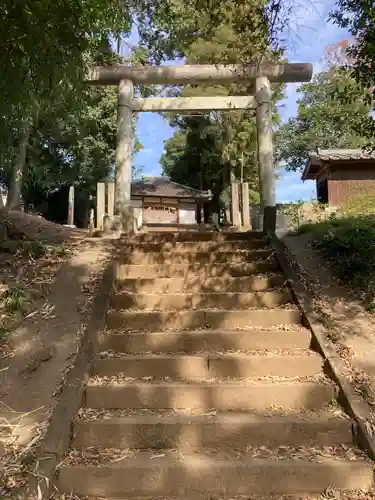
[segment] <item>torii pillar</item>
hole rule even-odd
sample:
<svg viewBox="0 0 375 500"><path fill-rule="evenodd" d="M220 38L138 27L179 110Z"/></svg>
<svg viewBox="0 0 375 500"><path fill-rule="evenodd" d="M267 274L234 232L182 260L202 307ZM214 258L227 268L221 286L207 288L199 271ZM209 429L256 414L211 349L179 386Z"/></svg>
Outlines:
<svg viewBox="0 0 375 500"><path fill-rule="evenodd" d="M275 232L276 220L275 181L273 161L271 83L296 82L306 82L311 80L313 68L310 63L287 64L289 63L263 63L259 65L194 65L159 67L154 66L134 67L121 65L91 68L87 80L88 84L119 85L117 145L116 154L115 215L120 217L123 232L133 232L134 228L131 199L132 134L132 111L183 111L205 110L256 109L258 138L258 157L261 207L264 215L264 231ZM167 98L134 99L133 85L149 84L164 85L203 84L212 83L226 85L237 81L255 81L256 98L248 96L223 97Z"/></svg>
<svg viewBox="0 0 375 500"><path fill-rule="evenodd" d="M257 144L258 164L259 178L260 200L260 205L263 212L263 232L275 232L276 228L276 201L273 148L272 111L272 93L270 80L266 77L258 77L256 80L257 118Z"/></svg>
<svg viewBox="0 0 375 500"><path fill-rule="evenodd" d="M115 207L114 212L116 216L119 216L121 222L122 230L127 233L133 232L134 228L133 211L131 203L132 160L132 154L133 132L132 127L133 103L134 88L132 80L122 80L119 82L118 101L117 130L116 163L115 176Z"/></svg>

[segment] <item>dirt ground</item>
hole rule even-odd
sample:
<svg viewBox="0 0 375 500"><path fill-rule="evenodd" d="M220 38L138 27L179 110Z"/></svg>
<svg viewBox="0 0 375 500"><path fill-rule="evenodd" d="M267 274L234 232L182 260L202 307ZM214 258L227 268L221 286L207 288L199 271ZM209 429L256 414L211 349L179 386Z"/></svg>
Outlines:
<svg viewBox="0 0 375 500"><path fill-rule="evenodd" d="M111 258L117 234L101 238L86 238L86 233L60 231L58 227L50 227L48 232L55 231L60 235L52 241L49 249L41 258L35 258L21 247L21 252L0 252L0 281L3 291L12 290L13 295L4 295L14 299L14 291L22 290L22 295L16 295L16 305L23 311L0 308L2 335L0 339L0 498L12 498L12 489L20 485L18 474L20 460L34 447L45 433L51 413L58 400L68 370L73 365L80 343L80 338L87 324L92 300L99 285L107 263ZM2 484L1 468L6 471L6 481ZM30 237L37 241L39 230Z"/></svg>
<svg viewBox="0 0 375 500"><path fill-rule="evenodd" d="M375 414L375 317L366 311L355 292L346 287L344 283L339 283L322 254L311 245L312 234L302 234L294 236L287 236L283 238L301 268L302 278L312 294L314 298L312 306L322 320L323 325L330 339L335 343L338 354L346 361L347 366L351 368L352 374L351 382L356 391L362 394L370 405Z"/></svg>

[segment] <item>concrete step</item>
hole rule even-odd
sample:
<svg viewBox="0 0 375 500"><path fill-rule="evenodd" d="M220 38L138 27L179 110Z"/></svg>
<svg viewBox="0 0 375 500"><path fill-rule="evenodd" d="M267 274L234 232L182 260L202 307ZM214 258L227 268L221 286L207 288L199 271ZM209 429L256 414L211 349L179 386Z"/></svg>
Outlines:
<svg viewBox="0 0 375 500"><path fill-rule="evenodd" d="M171 241L145 242L134 240L125 241L120 251L126 253L133 253L134 251L151 252L202 252L230 252L242 250L261 249L265 249L269 248L268 244L262 239L252 239L254 240L242 241L199 241L201 242L187 241L183 242L179 241Z"/></svg>
<svg viewBox="0 0 375 500"><path fill-rule="evenodd" d="M311 333L308 329L300 328L262 330L258 329L237 330L210 330L184 331L142 332L135 333L131 332L122 333L115 331L109 331L102 335L100 339L101 349L132 354L139 353L158 353L162 352L173 353L183 352L189 354L201 350L216 348L218 351L235 350L274 349L309 349L311 342Z"/></svg>
<svg viewBox="0 0 375 500"><path fill-rule="evenodd" d="M187 277L161 278L118 279L116 286L117 291L123 290L127 292L152 293L182 293L212 293L216 292L220 293L224 291L228 293L238 293L254 291L265 291L272 288L282 286L287 282L283 274L267 274L266 276L258 275L239 277L227 277L201 278L194 276Z"/></svg>
<svg viewBox="0 0 375 500"><path fill-rule="evenodd" d="M252 274L274 272L278 270L278 264L275 258L266 261L262 261L240 264L199 264L199 263L188 265L165 265L161 264L151 265L118 265L116 272L116 278L121 280L125 279L144 278L167 278L190 277L196 277L201 280L207 277L213 277L217 276L224 277L236 277L247 276Z"/></svg>
<svg viewBox="0 0 375 500"><path fill-rule="evenodd" d="M77 448L99 447L106 448L117 448L154 449L175 448L181 451L204 448L233 449L245 451L248 446L265 446L269 447L286 446L307 446L318 447L322 446L349 445L353 442L351 419L335 416L333 412L306 413L287 415L264 415L234 412L199 415L179 413L171 414L157 412L150 414L139 412L129 415L118 416L119 411L107 412L103 419L99 410L97 414L89 409L89 421L82 420L74 424L72 447Z"/></svg>
<svg viewBox="0 0 375 500"><path fill-rule="evenodd" d="M228 309L246 309L250 307L271 307L283 305L292 302L292 294L290 289L285 288L282 290L245 293L194 293L162 294L157 292L153 294L130 293L125 291L113 295L111 299L111 308L119 310L127 309L146 310L158 310L205 309L213 308Z"/></svg>
<svg viewBox="0 0 375 500"><path fill-rule="evenodd" d="M195 232L172 232L168 233L164 232L157 232L138 234L134 237L134 240L142 242L167 242L171 241L184 242L209 242L246 241L251 241L258 240L265 241L264 233L258 232L236 232L228 233L206 232L197 231Z"/></svg>
<svg viewBox="0 0 375 500"><path fill-rule="evenodd" d="M262 410L276 406L280 406L288 409L321 409L331 401L336 395L336 387L320 380L302 381L246 380L235 381L219 380L212 382L177 381L173 382L160 380L146 382L137 380L130 382L117 377L101 379L97 377L89 381L86 390L85 406L91 408L122 409L126 408L135 409L182 409L186 408L204 410L215 408L219 411L236 410Z"/></svg>
<svg viewBox="0 0 375 500"><path fill-rule="evenodd" d="M207 224L201 225L197 223L193 224L169 224L147 223L143 223L141 230L142 234L145 233L155 233L160 235L166 232L170 233L191 232L213 232L213 225Z"/></svg>
<svg viewBox="0 0 375 500"><path fill-rule="evenodd" d="M171 456L167 453L153 454L147 452L129 453L121 461L121 453L113 463L108 461L96 466L93 459L76 465L67 463L60 468L57 488L59 492L86 496L120 498L152 495L158 497L177 496L184 499L189 498L189 492L200 494L202 499L207 497L207 491L212 495L221 495L227 498L234 495L251 495L323 493L327 488L350 489L370 489L372 484L372 464L360 459L350 460L343 458L329 457L322 459L301 459L253 458L251 453L242 454L237 458L221 458L203 453L199 454ZM93 456L93 452L88 450L88 457ZM78 458L74 454L73 461Z"/></svg>
<svg viewBox="0 0 375 500"><path fill-rule="evenodd" d="M227 252L197 252L193 253L181 252L157 252L145 253L141 252L125 253L121 255L121 260L124 264L147 265L164 264L162 265L181 264L208 263L240 263L253 262L259 260L265 260L272 256L271 250L266 250L245 251L235 252L237 251Z"/></svg>
<svg viewBox="0 0 375 500"><path fill-rule="evenodd" d="M301 355L264 355L232 354L213 354L208 356L203 354L191 355L134 355L118 357L109 357L95 360L92 373L99 376L113 376L120 373L124 376L136 378L147 377L164 377L189 379L220 378L244 378L274 376L285 377L305 377L318 375L322 372L323 364L323 358L317 354L307 352Z"/></svg>
<svg viewBox="0 0 375 500"><path fill-rule="evenodd" d="M287 309L268 309L231 310L207 310L175 311L171 312L153 311L149 312L143 311L139 312L111 310L107 313L107 326L109 329L128 328L132 330L145 330L156 331L164 329L184 329L186 330L199 328L204 326L217 329L232 328L230 329L243 328L257 326L266 326L300 324L302 316L300 310L291 308Z"/></svg>

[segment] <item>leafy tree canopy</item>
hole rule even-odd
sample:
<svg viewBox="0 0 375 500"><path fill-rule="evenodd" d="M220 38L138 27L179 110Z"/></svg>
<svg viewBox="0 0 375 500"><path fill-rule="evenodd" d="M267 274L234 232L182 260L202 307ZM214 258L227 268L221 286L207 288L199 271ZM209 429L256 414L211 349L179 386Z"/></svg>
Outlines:
<svg viewBox="0 0 375 500"><path fill-rule="evenodd" d="M88 64L106 65L121 62L121 58L112 49L111 37L119 36L117 29L124 37L130 28L130 17L119 2L81 1L81 8L89 9L82 14L80 33L75 33L76 38L69 39L69 29L50 31L50 59L46 60L46 51L31 53L39 61L38 74L22 83L12 87L6 78L1 82L5 95L9 95L9 101L1 104L0 109L7 127L0 128L1 147L0 182L9 188L8 205L18 209L21 191L26 203L35 204L51 190L65 184L83 185L94 193L96 182L109 177L113 173L116 141L117 90L113 87L89 86L84 84L84 72ZM67 16L80 14L78 1L71 9L68 1L67 10L57 2L56 6L43 12L33 7L27 14L35 24L40 23L40 31L44 37L43 23L49 18L51 23L57 22L57 13ZM138 64L142 51L136 49L129 59L134 64ZM29 47L24 49L24 64L34 64L27 51ZM52 65L62 80L56 83L54 73L49 74ZM55 61L53 50L56 45L62 59ZM136 152L141 147L138 138L134 144ZM3 11L3 16L11 16L13 11ZM60 22L65 25L69 21L67 17ZM39 46L31 45L33 51L39 50ZM15 110L14 116L8 116L11 110ZM69 47L71 42L74 46L74 53Z"/></svg>
<svg viewBox="0 0 375 500"><path fill-rule="evenodd" d="M119 1L85 0L33 0L2 0L0 4L0 22L1 26L0 37L2 77L0 83L1 102L0 107L1 122L6 121L8 126L17 119L22 122L26 119L34 118L40 107L53 106L56 97L63 95L73 87L77 89L82 84L86 64L90 58L90 42L94 39L102 40L121 31L129 31L131 26L130 12Z"/></svg>
<svg viewBox="0 0 375 500"><path fill-rule="evenodd" d="M374 71L375 65L375 5L373 0L336 0L335 4L335 8L331 14L331 19L338 25L343 28L347 29L354 38L354 43L350 44L348 51L352 58L354 67L359 77L369 87L373 87L375 83L375 75Z"/></svg>
<svg viewBox="0 0 375 500"><path fill-rule="evenodd" d="M373 0L336 0L334 9L331 14L331 19L339 26L348 30L354 39L346 48L351 61L351 67L354 76L368 91L364 97L373 110L375 110L375 4ZM367 146L374 147L375 127L375 120L370 114L360 125L362 134L367 138Z"/></svg>
<svg viewBox="0 0 375 500"><path fill-rule="evenodd" d="M281 8L279 0L255 0L241 2L237 0L136 0L138 25L142 43L147 47L153 60L158 62L163 60L187 57L191 52L191 46L198 44L204 45L209 42L212 48L210 52L208 45L204 50L201 58L201 62L213 63L218 62L248 62L256 60L267 52L273 40L273 34L279 26ZM223 31L227 32L223 38ZM250 37L252 44L248 44Z"/></svg>
<svg viewBox="0 0 375 500"><path fill-rule="evenodd" d="M304 168L309 153L320 148L355 148L364 146L366 141L361 132L361 124L366 121L370 111L370 106L365 100L366 90L354 79L350 70L333 67L328 70L320 73L309 83L301 85L297 91L301 96L298 102L297 114L280 127L277 136L277 160L286 162L286 169L295 171Z"/></svg>
<svg viewBox="0 0 375 500"><path fill-rule="evenodd" d="M264 57L280 57L273 43L280 12L280 0L223 0L108 0L56 0L16 1L4 0L0 5L0 19L2 26L0 41L3 76L0 85L3 99L0 105L0 181L10 186L12 206L18 207L21 190L26 199L33 199L33 193L46 190L63 182L92 184L110 175L114 165L116 96L115 89L83 86L84 73L88 64L109 64L120 61L111 48L110 37L122 39L128 35L133 21L138 25L142 46L135 49L131 61L134 65L160 61L173 57L183 59L188 63L213 63L258 62ZM179 143L189 158L193 148L199 167L201 182L207 183L219 195L228 183L230 168L239 176L239 156L244 158L243 170L246 178L256 181L255 140L255 122L250 112L235 111L190 117L168 118L187 139ZM253 90L251 85L242 84L229 87L187 87L183 91L178 86L168 90L176 95L250 94ZM182 166L166 160L171 176L180 177ZM185 184L193 183L197 175L186 172ZM142 93L148 93L153 89L141 88ZM135 149L141 146L136 140Z"/></svg>
<svg viewBox="0 0 375 500"><path fill-rule="evenodd" d="M270 23L268 7L272 2L253 0L239 2L235 0L186 2L179 1L169 2L150 2L143 0L143 11L146 17L141 17L140 31L142 39L147 46L154 60L161 60L166 57L183 58L187 64L204 64L258 62L263 58L279 58L278 53L271 50ZM165 153L161 160L163 171L174 180L198 188L211 189L216 198L227 198L231 172L240 178L242 161L244 178L250 181L255 200L257 196L256 131L253 111L235 111L187 114L184 116L167 116L172 126L177 127L173 137L165 143ZM170 95L196 96L229 95L248 95L254 92L253 85L245 82L225 86L213 85L187 86L183 89L177 86L168 90Z"/></svg>

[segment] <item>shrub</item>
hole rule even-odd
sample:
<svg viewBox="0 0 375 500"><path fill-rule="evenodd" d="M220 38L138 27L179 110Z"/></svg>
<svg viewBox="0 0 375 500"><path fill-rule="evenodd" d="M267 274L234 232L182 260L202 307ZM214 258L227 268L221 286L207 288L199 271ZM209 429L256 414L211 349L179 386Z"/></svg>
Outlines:
<svg viewBox="0 0 375 500"><path fill-rule="evenodd" d="M4 301L5 309L10 313L23 313L27 310L28 302L28 296L25 290L19 287L15 287L9 289L5 295Z"/></svg>
<svg viewBox="0 0 375 500"><path fill-rule="evenodd" d="M335 226L331 226L323 238L317 241L316 244L325 250L335 265L340 277L350 282L354 286L359 288L364 292L374 295L375 289L375 221L366 217L359 217L351 219L343 219L340 223Z"/></svg>
<svg viewBox="0 0 375 500"><path fill-rule="evenodd" d="M25 240L22 239L18 240L14 240L0 241L0 252L8 253L16 255L25 258L37 259L41 257L46 254L48 248L44 242L39 240Z"/></svg>
<svg viewBox="0 0 375 500"><path fill-rule="evenodd" d="M323 250L332 263L339 277L352 287L356 288L363 297L368 299L374 305L375 291L375 192L368 191L348 200L339 210L337 214L333 215L327 220L317 224L307 224L301 227L301 232L313 232L316 236L314 244Z"/></svg>
<svg viewBox="0 0 375 500"><path fill-rule="evenodd" d="M375 190L365 190L350 198L340 207L340 211L343 215L348 217L355 216L363 216L375 214Z"/></svg>

